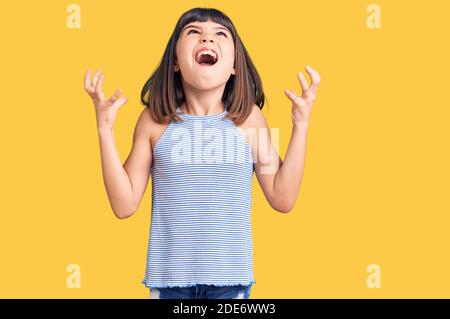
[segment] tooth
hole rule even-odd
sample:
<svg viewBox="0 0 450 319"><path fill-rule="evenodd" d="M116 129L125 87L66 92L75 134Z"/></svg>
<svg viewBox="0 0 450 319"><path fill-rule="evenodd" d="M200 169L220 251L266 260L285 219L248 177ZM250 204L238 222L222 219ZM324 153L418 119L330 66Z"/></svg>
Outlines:
<svg viewBox="0 0 450 319"><path fill-rule="evenodd" d="M213 56L216 60L217 58L217 56L213 51L209 50L204 50L200 52L199 52L196 57L197 58L201 55L209 54Z"/></svg>

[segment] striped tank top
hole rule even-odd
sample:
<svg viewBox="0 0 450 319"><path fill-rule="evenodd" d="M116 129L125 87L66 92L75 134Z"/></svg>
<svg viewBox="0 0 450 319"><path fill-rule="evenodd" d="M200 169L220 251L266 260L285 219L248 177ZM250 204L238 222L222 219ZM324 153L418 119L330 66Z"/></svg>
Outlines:
<svg viewBox="0 0 450 319"><path fill-rule="evenodd" d="M201 284L220 286L243 285L251 285L255 283L253 271L253 249L251 220L253 160L251 149L245 138L232 121L226 118L227 108L223 113L211 115L195 115L182 113L177 106L177 112L183 121L172 120L163 132L153 148L153 160L150 172L152 179L152 200L151 223L145 274L142 283L149 288L185 287Z"/></svg>

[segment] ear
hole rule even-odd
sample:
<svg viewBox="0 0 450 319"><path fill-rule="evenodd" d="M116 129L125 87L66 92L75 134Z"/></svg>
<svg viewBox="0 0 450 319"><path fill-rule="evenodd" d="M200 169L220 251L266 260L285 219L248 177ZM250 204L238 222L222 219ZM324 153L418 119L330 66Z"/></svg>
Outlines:
<svg viewBox="0 0 450 319"><path fill-rule="evenodd" d="M232 75L235 75L236 73L234 65L231 72Z"/></svg>

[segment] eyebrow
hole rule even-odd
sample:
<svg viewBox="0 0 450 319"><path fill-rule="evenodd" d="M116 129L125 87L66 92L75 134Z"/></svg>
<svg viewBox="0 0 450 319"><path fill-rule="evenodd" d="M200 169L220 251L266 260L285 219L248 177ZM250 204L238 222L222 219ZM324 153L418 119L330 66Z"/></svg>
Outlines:
<svg viewBox="0 0 450 319"><path fill-rule="evenodd" d="M188 25L183 28L181 32L185 32L183 31L189 28L196 28L201 29L201 27L197 25L190 24ZM228 31L230 33L232 33L228 30L230 29L228 29L222 26L219 26L214 28L214 29L219 30L217 29L222 29Z"/></svg>

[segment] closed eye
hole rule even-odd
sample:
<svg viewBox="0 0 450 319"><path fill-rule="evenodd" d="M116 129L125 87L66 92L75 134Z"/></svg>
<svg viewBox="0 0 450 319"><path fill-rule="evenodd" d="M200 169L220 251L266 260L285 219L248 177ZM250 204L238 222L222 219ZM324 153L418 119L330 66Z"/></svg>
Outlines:
<svg viewBox="0 0 450 319"><path fill-rule="evenodd" d="M192 30L189 30L187 34L189 35L191 32L197 32L198 34L198 31L194 29L190 29ZM221 34L225 36L226 37L228 36L223 32L219 32L216 34Z"/></svg>

